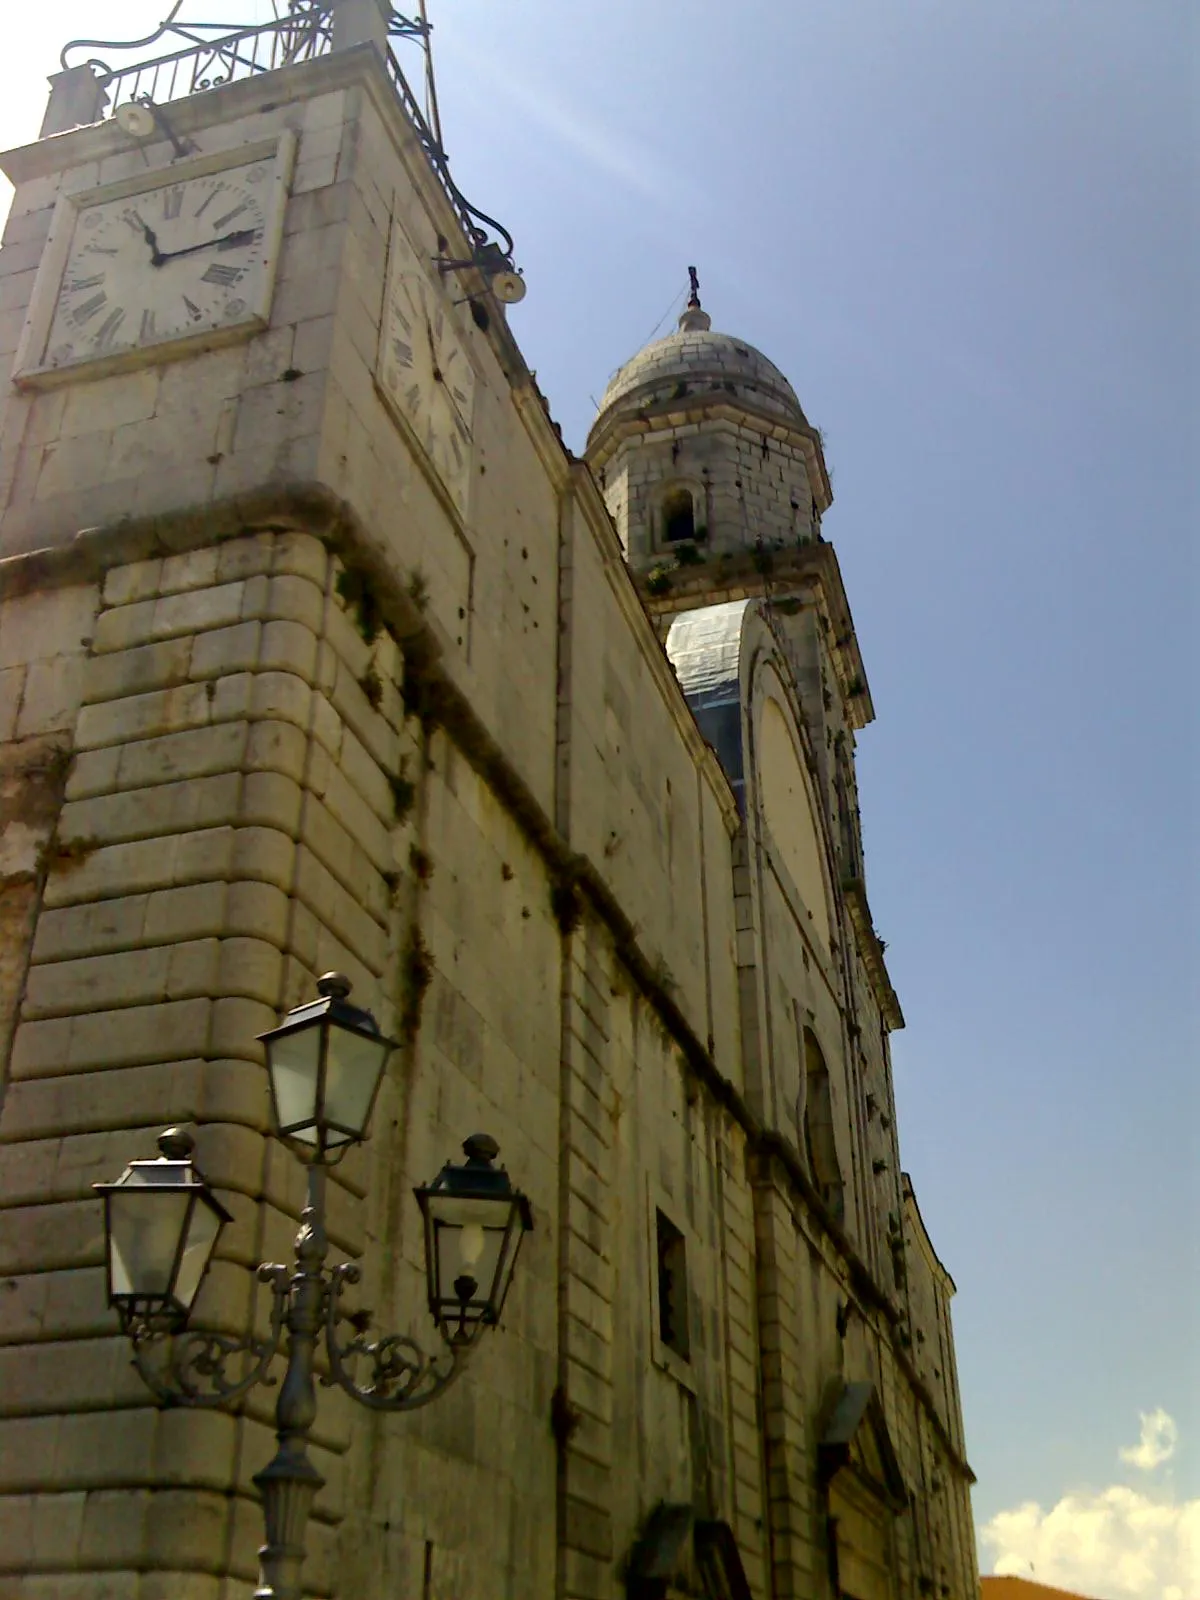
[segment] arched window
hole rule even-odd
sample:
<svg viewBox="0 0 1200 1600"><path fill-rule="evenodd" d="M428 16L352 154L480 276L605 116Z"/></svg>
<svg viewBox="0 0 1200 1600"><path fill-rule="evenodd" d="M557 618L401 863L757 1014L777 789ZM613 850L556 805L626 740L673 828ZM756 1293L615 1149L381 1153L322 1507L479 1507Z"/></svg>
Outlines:
<svg viewBox="0 0 1200 1600"><path fill-rule="evenodd" d="M803 1032L805 1084L803 1134L806 1158L810 1175L824 1202L837 1221L844 1220L844 1187L837 1154L829 1074L820 1047L812 1030L806 1027Z"/></svg>
<svg viewBox="0 0 1200 1600"><path fill-rule="evenodd" d="M695 505L692 491L685 487L677 487L668 491L662 502L663 543L675 543L694 539L696 532Z"/></svg>

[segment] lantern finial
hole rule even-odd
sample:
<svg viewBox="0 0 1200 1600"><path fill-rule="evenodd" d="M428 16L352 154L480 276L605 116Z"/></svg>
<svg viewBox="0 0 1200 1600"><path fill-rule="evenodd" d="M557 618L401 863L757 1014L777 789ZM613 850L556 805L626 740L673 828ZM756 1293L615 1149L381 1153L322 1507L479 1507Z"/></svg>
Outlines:
<svg viewBox="0 0 1200 1600"><path fill-rule="evenodd" d="M327 972L318 981L319 998L291 1009L279 1027L259 1036L265 1047L272 1097L275 1132L289 1141L302 1159L325 1163L336 1159L347 1146L364 1140L386 1060L395 1043L382 1035L372 1013L349 1002L351 980L337 972Z"/></svg>
<svg viewBox="0 0 1200 1600"><path fill-rule="evenodd" d="M486 1134L474 1134L463 1142L462 1148L471 1165L490 1165L499 1153L499 1145L494 1138Z"/></svg>
<svg viewBox="0 0 1200 1600"><path fill-rule="evenodd" d="M164 1130L157 1138L157 1146L163 1157L173 1161L187 1160L192 1154L195 1148L195 1141L189 1133L177 1127L172 1127Z"/></svg>

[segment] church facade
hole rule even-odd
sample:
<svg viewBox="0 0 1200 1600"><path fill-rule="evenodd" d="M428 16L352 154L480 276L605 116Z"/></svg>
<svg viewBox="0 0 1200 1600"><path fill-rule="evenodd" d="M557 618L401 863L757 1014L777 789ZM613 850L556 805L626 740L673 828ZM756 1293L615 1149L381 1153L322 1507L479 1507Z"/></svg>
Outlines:
<svg viewBox="0 0 1200 1600"><path fill-rule="evenodd" d="M328 1175L332 1253L358 1262L375 1320L424 1341L424 1242L412 1191L483 1127L533 1210L503 1320L444 1398L409 1417L363 1411L322 1388L312 1452L323 1479L307 1532L306 1594L364 1599L975 1599L978 1584L946 1273L900 1163L888 1040L903 1021L867 901L853 755L872 702L835 551L821 527L832 498L819 434L770 360L712 325L695 289L676 331L633 356L608 386L582 459L565 450L495 296L432 265L472 245L389 67L381 14L354 0L332 50L181 99L138 141L99 107L2 159L16 190L0 264L0 671L0 1600L228 1600L253 1593L263 1521L252 1477L272 1454L272 1390L208 1412L159 1406L139 1378L105 1294L103 1210L93 1192L173 1124L193 1132L198 1162L230 1215L194 1317L233 1340L264 1324L258 1261L287 1261L303 1200L302 1170L273 1134L260 1036L334 968L397 1041L366 1142ZM224 275L170 224L226 200Z"/></svg>

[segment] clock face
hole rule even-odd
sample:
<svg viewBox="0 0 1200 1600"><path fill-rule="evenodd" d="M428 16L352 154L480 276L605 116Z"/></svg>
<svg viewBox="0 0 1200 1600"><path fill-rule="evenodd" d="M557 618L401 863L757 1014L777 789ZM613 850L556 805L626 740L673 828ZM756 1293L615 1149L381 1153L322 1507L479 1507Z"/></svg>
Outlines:
<svg viewBox="0 0 1200 1600"><path fill-rule="evenodd" d="M46 348L45 365L54 367L237 323L258 298L258 283L263 271L269 166L258 162L251 166L178 181L156 189L88 206L79 212Z"/></svg>
<svg viewBox="0 0 1200 1600"><path fill-rule="evenodd" d="M470 474L471 420L475 379L473 367L460 338L447 302L397 228L393 232L392 260L377 369L381 390L410 427L460 514L465 516Z"/></svg>
<svg viewBox="0 0 1200 1600"><path fill-rule="evenodd" d="M49 384L76 375L93 377L136 363L146 349L163 359L199 345L247 335L267 322L295 141L288 133L280 139L240 150L236 159L205 158L130 181L60 198L13 374L18 383Z"/></svg>

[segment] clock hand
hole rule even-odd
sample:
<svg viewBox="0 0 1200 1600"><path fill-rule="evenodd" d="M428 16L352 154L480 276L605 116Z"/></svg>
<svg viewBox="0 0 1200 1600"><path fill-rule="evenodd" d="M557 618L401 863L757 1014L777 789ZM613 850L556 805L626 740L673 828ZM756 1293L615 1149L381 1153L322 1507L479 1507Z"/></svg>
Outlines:
<svg viewBox="0 0 1200 1600"><path fill-rule="evenodd" d="M443 380L439 365L437 351L432 329L428 316L424 318L431 358L432 374L435 381L442 382Z"/></svg>
<svg viewBox="0 0 1200 1600"><path fill-rule="evenodd" d="M181 258L205 249L225 245L233 247L252 242L255 236L255 229L237 231L176 250L159 253L155 264L160 265L166 261Z"/></svg>
<svg viewBox="0 0 1200 1600"><path fill-rule="evenodd" d="M156 267L160 266L165 258L159 250L157 238L153 230L139 217L144 237L151 248L151 264Z"/></svg>

